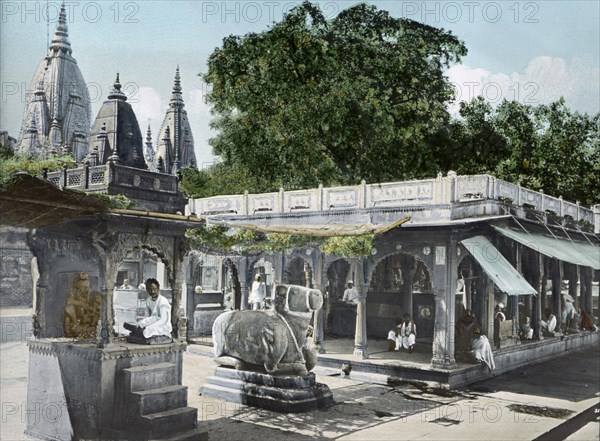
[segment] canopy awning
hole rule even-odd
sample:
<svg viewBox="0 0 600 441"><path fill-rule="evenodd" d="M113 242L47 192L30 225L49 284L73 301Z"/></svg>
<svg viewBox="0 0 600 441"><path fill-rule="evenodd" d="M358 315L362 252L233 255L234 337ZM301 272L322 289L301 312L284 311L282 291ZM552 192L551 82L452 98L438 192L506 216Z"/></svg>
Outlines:
<svg viewBox="0 0 600 441"><path fill-rule="evenodd" d="M220 218L207 220L207 224L225 225L231 228L238 228L267 233L279 233L317 237L350 236L358 236L370 234L382 234L391 230L409 221L411 217L405 217L388 224L380 225L375 225L368 223L346 224L335 223L323 224L311 224L308 221L302 225L258 225L245 221L238 221Z"/></svg>
<svg viewBox="0 0 600 441"><path fill-rule="evenodd" d="M496 231L502 235L522 244L546 256L558 259L572 264L590 267L596 270L600 270L600 246L595 246L590 243L586 243L574 241L565 238L563 239L525 231L520 231L509 228L497 226L493 226Z"/></svg>
<svg viewBox="0 0 600 441"><path fill-rule="evenodd" d="M460 242L476 260L480 265L484 271L494 282L499 289L509 295L537 295L536 291L524 278L503 256L485 236L476 236Z"/></svg>

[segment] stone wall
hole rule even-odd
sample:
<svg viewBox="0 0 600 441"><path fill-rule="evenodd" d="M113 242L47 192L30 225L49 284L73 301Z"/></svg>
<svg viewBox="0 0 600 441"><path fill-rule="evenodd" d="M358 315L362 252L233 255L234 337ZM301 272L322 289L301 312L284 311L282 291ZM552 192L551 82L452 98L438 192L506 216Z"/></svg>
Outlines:
<svg viewBox="0 0 600 441"><path fill-rule="evenodd" d="M32 307L33 291L32 268L31 269L33 255L26 241L26 231L28 230L2 226L0 229L0 308L27 308Z"/></svg>

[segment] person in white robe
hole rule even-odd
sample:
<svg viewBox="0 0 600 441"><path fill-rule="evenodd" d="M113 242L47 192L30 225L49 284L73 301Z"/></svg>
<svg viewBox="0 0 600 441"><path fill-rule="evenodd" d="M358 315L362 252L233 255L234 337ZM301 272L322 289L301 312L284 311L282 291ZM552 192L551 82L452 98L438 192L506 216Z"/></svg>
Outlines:
<svg viewBox="0 0 600 441"><path fill-rule="evenodd" d="M352 280L347 281L347 287L343 295L342 301L345 302L354 304L358 303L360 295Z"/></svg>
<svg viewBox="0 0 600 441"><path fill-rule="evenodd" d="M130 340L136 342L151 343L150 339L159 340L155 337L166 337L160 340L166 341L171 339L172 326L171 321L171 306L166 298L160 294L160 286L157 280L153 278L146 280L145 286L149 296L146 301L146 309L147 317L140 320L135 324L126 323L124 327L131 331Z"/></svg>
<svg viewBox="0 0 600 441"><path fill-rule="evenodd" d="M249 299L249 303L251 304L252 310L258 310L263 309L266 295L266 288L265 283L261 281L261 275L257 274L251 288L251 293Z"/></svg>
<svg viewBox="0 0 600 441"><path fill-rule="evenodd" d="M404 321L398 326L399 330L399 333L396 339L396 346L395 350L398 350L402 347L412 353L416 340L416 326L411 319L409 314L404 314Z"/></svg>
<svg viewBox="0 0 600 441"><path fill-rule="evenodd" d="M478 326L474 331L474 338L471 345L471 354L476 361L483 362L487 367L491 373L495 368L492 349L490 343L488 339L485 335L481 334L481 330Z"/></svg>

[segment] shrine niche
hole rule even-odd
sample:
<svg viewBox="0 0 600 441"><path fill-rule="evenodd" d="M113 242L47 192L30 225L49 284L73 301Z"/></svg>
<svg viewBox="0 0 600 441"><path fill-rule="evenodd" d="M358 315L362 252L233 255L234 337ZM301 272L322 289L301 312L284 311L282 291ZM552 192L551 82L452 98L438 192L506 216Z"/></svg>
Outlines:
<svg viewBox="0 0 600 441"><path fill-rule="evenodd" d="M80 273L73 281L68 291L64 310L63 321L63 329L65 337L69 338L90 339L95 337L98 321L100 317L100 309L102 301L101 293L97 291L90 292L89 279L87 273Z"/></svg>

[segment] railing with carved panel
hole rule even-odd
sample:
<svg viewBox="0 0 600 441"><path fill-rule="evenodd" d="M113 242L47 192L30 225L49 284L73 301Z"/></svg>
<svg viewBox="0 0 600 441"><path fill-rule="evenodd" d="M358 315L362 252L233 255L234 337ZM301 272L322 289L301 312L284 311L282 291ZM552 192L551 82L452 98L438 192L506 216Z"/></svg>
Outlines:
<svg viewBox="0 0 600 441"><path fill-rule="evenodd" d="M53 172L49 172L44 175L45 179L58 186L74 189L85 189L93 191L101 191L111 185L165 193L177 193L178 189L178 179L175 175L163 174L135 168L111 164L106 165L90 166Z"/></svg>
<svg viewBox="0 0 600 441"><path fill-rule="evenodd" d="M288 191L281 190L277 193L230 195L191 200L192 211L199 215L224 214L250 215L260 212L283 213L299 211L327 211L339 209L356 209L365 208L442 205L477 200L495 200L520 206L530 207L539 211L552 213L562 217L569 216L575 220L586 221L593 224L595 220L593 211L576 203L569 202L501 180L489 175L470 175L458 176L451 172L445 178L440 174L433 179L373 184L362 183L355 186L332 187L326 188L320 186L315 189Z"/></svg>

